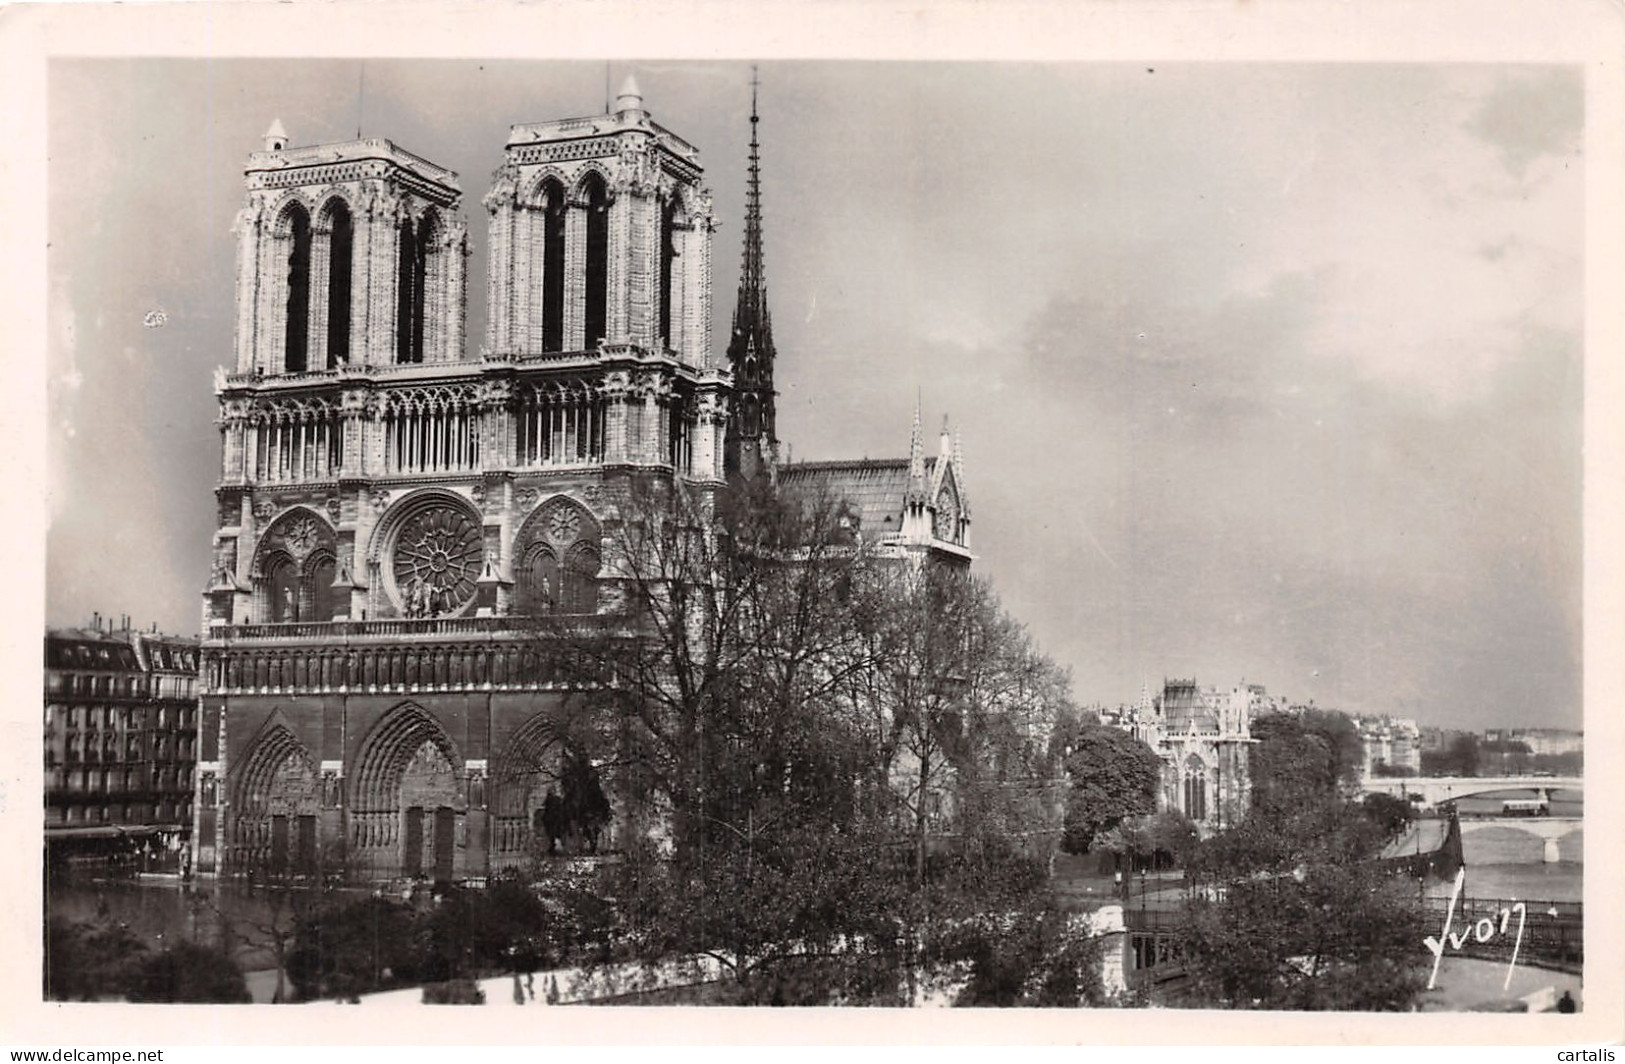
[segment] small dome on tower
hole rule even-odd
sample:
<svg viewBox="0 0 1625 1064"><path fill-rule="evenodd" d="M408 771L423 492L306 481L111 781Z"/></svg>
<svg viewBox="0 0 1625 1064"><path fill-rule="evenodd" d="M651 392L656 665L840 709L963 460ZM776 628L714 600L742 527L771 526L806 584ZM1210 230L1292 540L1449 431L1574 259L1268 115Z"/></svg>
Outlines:
<svg viewBox="0 0 1625 1064"><path fill-rule="evenodd" d="M616 109L617 113L642 110L643 98L635 77L628 75L623 84L616 98Z"/></svg>
<svg viewBox="0 0 1625 1064"><path fill-rule="evenodd" d="M290 139L279 118L275 118L264 136L265 150L270 151L283 151L288 145Z"/></svg>

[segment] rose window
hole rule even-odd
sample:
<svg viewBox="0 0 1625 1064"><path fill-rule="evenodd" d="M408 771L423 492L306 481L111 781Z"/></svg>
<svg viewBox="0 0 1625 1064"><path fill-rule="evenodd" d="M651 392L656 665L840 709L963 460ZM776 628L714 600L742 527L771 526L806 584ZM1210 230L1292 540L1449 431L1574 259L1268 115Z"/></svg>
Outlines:
<svg viewBox="0 0 1625 1064"><path fill-rule="evenodd" d="M482 562L482 540L480 528L461 509L448 505L434 505L417 512L404 523L396 539L393 563L395 583L408 616L435 616L456 612L473 597Z"/></svg>
<svg viewBox="0 0 1625 1064"><path fill-rule="evenodd" d="M319 533L315 520L308 517L303 517L294 522L289 529L285 538L290 551L301 558L309 554L317 545Z"/></svg>
<svg viewBox="0 0 1625 1064"><path fill-rule="evenodd" d="M554 541L567 544L576 540L580 527L580 517L578 512L569 507L559 507L550 515L547 526L549 535Z"/></svg>

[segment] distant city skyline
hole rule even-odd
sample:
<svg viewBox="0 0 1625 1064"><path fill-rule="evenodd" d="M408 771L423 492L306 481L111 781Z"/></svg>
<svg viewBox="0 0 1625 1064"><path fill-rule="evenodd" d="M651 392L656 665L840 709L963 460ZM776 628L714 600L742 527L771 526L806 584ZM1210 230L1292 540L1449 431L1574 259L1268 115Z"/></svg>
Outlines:
<svg viewBox="0 0 1625 1064"><path fill-rule="evenodd" d="M1172 675L1224 687L1248 680L1295 701L1466 728L1580 727L1583 95L1580 69L1554 65L760 63L767 276L779 350L779 432L797 459L900 454L919 395L931 429L947 414L963 437L976 563L1049 654L1072 671L1078 703L1124 704ZM219 446L210 383L231 355L233 236L244 162L275 118L299 145L376 135L459 172L471 231L468 351L477 351L485 324L485 194L510 124L602 111L604 64L369 60L356 60L54 60L49 80L48 622L80 625L94 610L193 634L208 566ZM613 81L636 74L653 118L698 146L722 224L713 242L715 347L724 346L739 263L751 75L748 63L612 63Z"/></svg>

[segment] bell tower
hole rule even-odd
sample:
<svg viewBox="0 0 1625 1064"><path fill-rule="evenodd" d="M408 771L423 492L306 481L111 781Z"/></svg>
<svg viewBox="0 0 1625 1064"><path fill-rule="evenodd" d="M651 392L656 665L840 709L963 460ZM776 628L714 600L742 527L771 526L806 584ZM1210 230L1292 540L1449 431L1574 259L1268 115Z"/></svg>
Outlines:
<svg viewBox="0 0 1625 1064"><path fill-rule="evenodd" d="M216 372L223 446L212 576L205 592L204 625L329 621L369 615L369 583L356 545L367 541L386 495L371 483L413 447L470 465L479 443L469 421L448 420L436 439L392 439L380 377L436 365L477 369L464 361L466 225L458 215L462 196L456 174L380 138L298 147L277 119L245 166L246 201L233 226L238 239L234 370Z"/></svg>
<svg viewBox="0 0 1625 1064"><path fill-rule="evenodd" d="M777 466L778 442L776 434L774 372L775 351L764 269L757 98L758 84L753 69L751 122L745 230L740 278L727 357L734 376L734 391L725 450L727 475L750 478Z"/></svg>
<svg viewBox="0 0 1625 1064"><path fill-rule="evenodd" d="M488 328L482 350L464 351L466 232L457 175L381 138L301 147L277 121L245 167L246 201L237 219L237 327L233 357L215 375L223 442L213 562L205 591L196 868L230 873L311 874L321 865L363 878L428 875L449 881L527 865L545 828L538 819L565 753L576 705L534 646L543 615L589 616L614 607L619 591L614 539L624 503L642 482L685 484L701 496L721 486L729 375L709 347L711 205L695 147L654 122L629 78L611 114L512 126L485 203L491 231Z"/></svg>

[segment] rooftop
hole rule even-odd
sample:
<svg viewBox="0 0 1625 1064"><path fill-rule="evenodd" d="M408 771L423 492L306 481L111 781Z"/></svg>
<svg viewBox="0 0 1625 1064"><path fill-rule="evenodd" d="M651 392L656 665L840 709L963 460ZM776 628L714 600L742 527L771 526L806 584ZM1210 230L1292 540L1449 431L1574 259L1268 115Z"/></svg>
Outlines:
<svg viewBox="0 0 1625 1064"><path fill-rule="evenodd" d="M286 148L278 151L257 151L250 154L246 173L281 171L294 168L332 165L338 163L376 160L393 164L423 179L455 192L461 192L457 173L402 148L385 138L363 138L349 141Z"/></svg>
<svg viewBox="0 0 1625 1064"><path fill-rule="evenodd" d="M852 506L858 521L858 533L870 536L879 536L902 531L904 501L909 484L909 461L905 458L893 459L862 459L790 463L779 467L778 484L787 491L809 497L821 494L832 500L844 500ZM929 481L935 460L927 458L926 475Z"/></svg>

